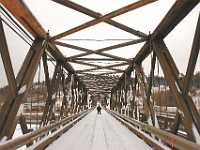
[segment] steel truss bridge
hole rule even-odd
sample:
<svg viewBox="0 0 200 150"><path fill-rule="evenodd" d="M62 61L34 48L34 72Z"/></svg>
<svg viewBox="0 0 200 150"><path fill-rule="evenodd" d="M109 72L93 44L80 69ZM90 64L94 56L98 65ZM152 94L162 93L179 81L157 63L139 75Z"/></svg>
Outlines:
<svg viewBox="0 0 200 150"><path fill-rule="evenodd" d="M167 46L164 41L165 37L190 13L199 2L199 0L176 0L173 5L152 33L146 34L113 20L113 18L126 13L156 2L158 0L140 0L104 15L83 6L72 1L64 0L51 0L56 3L84 14L93 18L92 20L53 36L50 35L40 23L22 0L0 0L1 11L0 20L0 51L3 69L5 72L8 84L0 89L0 99L1 103L0 110L0 150L17 149L23 146L34 149L45 149L59 139L82 121L94 113L96 104L100 103L105 110L102 115L109 115L106 117L113 117L127 127L131 133L135 135L146 144L153 149L166 149L195 150L200 149L200 115L190 93L190 86L199 54L200 42L200 15L198 19L188 62L186 74L182 76ZM59 40L72 34L98 24L103 22L137 37L136 39L94 50L76 45L69 44ZM156 63L160 63L159 64L164 76L163 79L168 88L175 103L176 111L170 114L166 111L158 112L156 108L153 92L154 84ZM5 26L9 27L18 36L30 44L30 48L17 75L15 76L8 46L9 39L6 39ZM145 43L135 57L129 58L120 57L106 52L111 50L134 45L140 43ZM83 53L67 57L59 50L59 46L80 51ZM144 72L142 65L147 56L151 56L150 71L148 77ZM70 63L74 63L91 67L88 69L83 69L79 70L73 67ZM13 138L13 136L18 124L20 125L23 135ZM101 62L109 61L110 65L104 65L93 63L96 61ZM84 57L94 53L99 56L98 58ZM50 63L55 64L53 72L49 68ZM37 128L33 129L28 126L31 124L36 124ZM106 68L107 72L93 73ZM44 76L44 81L39 80L40 76ZM123 66L127 66L127 69L119 69ZM161 105L157 105L158 109L161 109ZM38 99L35 103L34 99ZM69 145L65 145L66 149Z"/></svg>

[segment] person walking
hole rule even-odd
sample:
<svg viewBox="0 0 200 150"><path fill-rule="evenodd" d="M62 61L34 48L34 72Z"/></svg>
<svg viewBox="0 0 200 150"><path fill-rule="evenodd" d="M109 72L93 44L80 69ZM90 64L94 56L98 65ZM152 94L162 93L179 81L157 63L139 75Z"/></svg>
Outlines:
<svg viewBox="0 0 200 150"><path fill-rule="evenodd" d="M97 107L97 114L101 114L101 108L99 104Z"/></svg>

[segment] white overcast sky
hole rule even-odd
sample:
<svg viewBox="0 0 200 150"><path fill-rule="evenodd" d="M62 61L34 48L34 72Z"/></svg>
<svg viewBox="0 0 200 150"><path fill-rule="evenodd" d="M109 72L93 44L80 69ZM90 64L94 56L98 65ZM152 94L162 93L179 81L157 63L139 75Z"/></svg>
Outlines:
<svg viewBox="0 0 200 150"><path fill-rule="evenodd" d="M83 14L55 3L50 0L24 0L27 5L45 29L50 31L50 35L52 36L64 31L68 30L76 26L91 20L94 19ZM185 74L186 69L192 44L192 42L200 9L200 5L197 5L187 16L165 39L165 41L181 73ZM132 11L117 17L113 18L113 20L117 21L137 30L141 31L147 34L154 31L154 30L168 11L175 1L176 0L159 0L159 1L141 8ZM101 48L115 44L123 42L123 41L108 42L69 41L65 39L86 39L113 39L117 38L124 39L134 39L138 38L133 35L120 30L105 23L101 23L73 34L66 37L62 41L71 44L84 47L93 50ZM16 75L28 50L29 46L26 44L13 33L4 25L9 48L12 61L15 72ZM106 14L110 12L132 3L137 0L72 0L75 2L102 14ZM140 48L141 48L142 44L135 45L117 49L106 53L111 53L122 57L129 58L133 58ZM81 53L80 52L73 50L59 47L65 56L70 56ZM147 59L143 64L144 69L147 74L149 73L149 67L148 63L150 59ZM196 69L195 72L200 71L200 55L198 58ZM0 84L5 83L5 77L3 74L0 78ZM83 69L83 66L73 65L77 69ZM0 69L3 70L2 65L1 58L0 61ZM89 57L97 57L93 55Z"/></svg>

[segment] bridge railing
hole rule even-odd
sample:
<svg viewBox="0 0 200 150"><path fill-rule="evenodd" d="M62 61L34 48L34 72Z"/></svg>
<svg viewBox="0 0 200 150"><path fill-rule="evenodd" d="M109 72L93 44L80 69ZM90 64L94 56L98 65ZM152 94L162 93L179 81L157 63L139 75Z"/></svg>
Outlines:
<svg viewBox="0 0 200 150"><path fill-rule="evenodd" d="M158 141L163 141L161 142L167 145L168 145L173 148L183 150L200 150L200 145L190 141L181 137L168 132L157 128L144 123L138 121L132 118L120 114L116 112L111 110L107 110L107 112L108 112L118 120L121 122L137 135L142 138L143 138L145 142L152 146L161 148L162 149L158 144ZM150 136L147 134L145 133L148 133L152 136ZM155 139L154 139L151 137L155 137ZM156 139L157 139L156 143L155 140ZM154 140L151 140L152 139Z"/></svg>
<svg viewBox="0 0 200 150"><path fill-rule="evenodd" d="M57 122L53 123L41 128L29 133L25 134L13 139L11 139L7 141L0 142L0 150L10 150L17 149L25 145L32 143L35 143L32 145L37 145L38 149L40 147L46 148L45 147L52 142L58 137L69 129L77 122L83 118L85 116L92 110L90 109L91 110L86 110L81 112L78 114L73 115L63 119ZM48 136L49 136L51 140L49 140ZM36 149L35 147L34 149ZM43 142L40 142L41 141Z"/></svg>

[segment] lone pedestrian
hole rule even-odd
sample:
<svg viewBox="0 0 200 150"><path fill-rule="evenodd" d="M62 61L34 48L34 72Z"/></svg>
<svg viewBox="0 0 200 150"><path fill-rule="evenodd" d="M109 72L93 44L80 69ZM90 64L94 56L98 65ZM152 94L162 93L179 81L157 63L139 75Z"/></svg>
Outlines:
<svg viewBox="0 0 200 150"><path fill-rule="evenodd" d="M101 114L101 108L99 104L97 107L97 114Z"/></svg>

